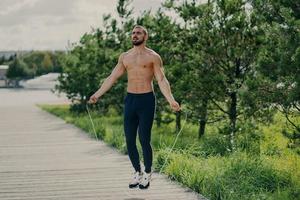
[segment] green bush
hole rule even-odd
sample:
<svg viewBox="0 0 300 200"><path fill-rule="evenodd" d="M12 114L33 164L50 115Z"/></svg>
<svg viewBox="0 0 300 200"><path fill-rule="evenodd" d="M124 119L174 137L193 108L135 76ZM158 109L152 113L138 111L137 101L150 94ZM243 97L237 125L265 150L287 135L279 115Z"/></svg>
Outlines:
<svg viewBox="0 0 300 200"><path fill-rule="evenodd" d="M229 141L226 135L215 134L211 134L209 135L205 135L201 146L201 151L205 153L203 154L207 157L208 156L212 156L219 155L223 156L227 154L228 154L228 150L230 146Z"/></svg>
<svg viewBox="0 0 300 200"><path fill-rule="evenodd" d="M228 190L230 189L233 193L235 198L247 199L247 197L254 197L258 194L268 192L272 193L279 189L289 188L291 185L291 175L286 172L276 170L272 165L266 164L263 160L258 157L254 157L244 153L236 153L230 157L230 164L224 174L224 184ZM227 196L231 198L231 194Z"/></svg>
<svg viewBox="0 0 300 200"><path fill-rule="evenodd" d="M115 126L107 127L106 130L107 133L104 139L104 141L111 145L111 146L115 147L121 151L121 152L126 153L127 153L126 143L125 142L125 138L123 134L123 127L119 125L120 126Z"/></svg>
<svg viewBox="0 0 300 200"><path fill-rule="evenodd" d="M266 149L264 152L265 155L274 156L279 156L281 155L281 151L279 147L274 143L271 142L267 144Z"/></svg>
<svg viewBox="0 0 300 200"><path fill-rule="evenodd" d="M262 138L263 140L263 135L253 123L247 122L243 122L245 123L240 123L238 127L237 128L238 130L236 134L237 134L236 140L237 142L237 146L241 151L245 151L249 153L259 155L260 153L260 143Z"/></svg>

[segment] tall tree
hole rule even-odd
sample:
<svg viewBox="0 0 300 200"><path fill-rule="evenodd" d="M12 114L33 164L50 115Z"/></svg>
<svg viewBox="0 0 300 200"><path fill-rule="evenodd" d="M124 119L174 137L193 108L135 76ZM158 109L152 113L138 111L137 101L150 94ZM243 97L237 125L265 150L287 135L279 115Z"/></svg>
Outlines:
<svg viewBox="0 0 300 200"><path fill-rule="evenodd" d="M291 146L294 146L300 139L300 126L295 122L293 118L300 115L300 35L300 14L299 16L300 3L296 1L287 1L275 0L263 1L257 0L253 2L254 8L260 12L264 22L264 28L266 35L263 48L262 47L259 56L259 72L262 74L265 81L265 85L264 89L267 95L264 96L265 100L282 112L286 118L289 124L293 127L293 131L284 131L284 134L291 139Z"/></svg>
<svg viewBox="0 0 300 200"><path fill-rule="evenodd" d="M203 6L198 15L195 24L192 28L193 35L198 36L194 38L194 50L198 52L199 63L192 72L193 75L194 85L198 90L193 92L196 94L201 92L202 102L202 108L207 105L205 102L211 102L222 114L220 118L228 117L228 126L225 127L225 133L229 134L230 144L230 150L236 149L236 134L238 131L238 120L240 120L255 116L255 112L263 108L260 102L250 101L245 94L254 92L249 90L248 84L248 80L256 79L255 74L255 62L260 44L261 31L259 21L253 10L249 9L244 1L240 0L214 0Z"/></svg>
<svg viewBox="0 0 300 200"><path fill-rule="evenodd" d="M204 4L196 3L196 1L186 1L178 4L173 1L166 1L164 5L165 7L174 11L178 14L179 19L182 19L182 23L179 23L178 29L176 33L177 37L175 43L176 45L174 49L172 61L173 70L172 76L175 80L177 79L176 87L178 88L180 99L185 100L185 103L190 110L189 115L193 122L199 123L198 139L204 134L206 125L208 118L209 99L205 94L204 90L210 91L213 84L210 84L204 80L210 80L211 77L207 77L207 73L203 64L203 56L198 52L197 42L201 36L194 33L193 31L197 29L197 21L203 14L203 10L208 4Z"/></svg>

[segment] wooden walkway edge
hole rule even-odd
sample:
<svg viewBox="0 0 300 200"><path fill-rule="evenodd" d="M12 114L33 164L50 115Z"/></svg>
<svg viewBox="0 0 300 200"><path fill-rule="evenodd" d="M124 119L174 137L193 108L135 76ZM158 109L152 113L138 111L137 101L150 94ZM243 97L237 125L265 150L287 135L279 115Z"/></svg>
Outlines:
<svg viewBox="0 0 300 200"><path fill-rule="evenodd" d="M154 174L154 180L148 190L128 189L128 182L131 176L132 169L127 155L123 155L101 141L98 142L88 137L86 133L72 125L66 123L61 119L43 111L36 106L35 103L60 102L49 91L39 90L18 90L0 89L0 108L1 112L0 119L0 200L15 200L19 199L26 200L32 200L36 199L43 200L49 199L62 200L73 199L90 200L94 199L105 200L158 200L173 199L183 200L206 199L173 181L168 180L165 176Z"/></svg>

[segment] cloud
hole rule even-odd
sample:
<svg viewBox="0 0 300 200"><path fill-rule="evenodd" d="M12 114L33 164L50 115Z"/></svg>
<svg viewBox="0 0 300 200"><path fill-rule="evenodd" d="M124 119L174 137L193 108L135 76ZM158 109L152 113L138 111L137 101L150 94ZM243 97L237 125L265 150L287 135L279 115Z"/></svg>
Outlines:
<svg viewBox="0 0 300 200"><path fill-rule="evenodd" d="M138 14L144 11L145 10L149 10L149 9L153 10L157 10L161 5L161 3L164 1L160 0L148 0L146 4L146 7L145 5L145 1L141 1L135 0L137 1L133 1L133 4L134 8L138 13Z"/></svg>
<svg viewBox="0 0 300 200"><path fill-rule="evenodd" d="M6 6L0 14L0 26L8 27L26 23L34 23L40 19L46 19L44 18L54 19L64 17L69 18L71 17L75 19L76 15L76 4L75 6L76 1L70 0L59 1L57 0L23 0L13 4L11 3Z"/></svg>
<svg viewBox="0 0 300 200"><path fill-rule="evenodd" d="M109 13L114 17L117 17L116 4L117 6L117 0L1 0L0 3L0 50L51 49L64 49L67 45L68 41L74 42L78 41L83 34L90 31L92 27L97 27L102 26L102 15ZM155 10L158 8L163 0L133 0L132 5L135 10L135 14L139 15L141 11L151 8Z"/></svg>
<svg viewBox="0 0 300 200"><path fill-rule="evenodd" d="M0 0L0 5L1 9L0 12L0 16L6 15L12 12L18 11L27 6L31 6L35 4L38 0L2 0L1 2Z"/></svg>

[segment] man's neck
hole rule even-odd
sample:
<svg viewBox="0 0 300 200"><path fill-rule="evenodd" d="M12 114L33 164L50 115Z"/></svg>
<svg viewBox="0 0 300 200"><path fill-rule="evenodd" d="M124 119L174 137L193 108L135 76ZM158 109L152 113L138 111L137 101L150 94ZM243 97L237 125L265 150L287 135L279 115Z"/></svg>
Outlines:
<svg viewBox="0 0 300 200"><path fill-rule="evenodd" d="M134 46L133 50L135 50L133 51L139 54L145 51L146 49L145 44L142 44L138 46Z"/></svg>

